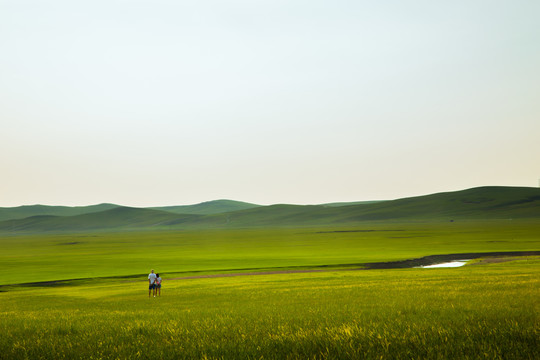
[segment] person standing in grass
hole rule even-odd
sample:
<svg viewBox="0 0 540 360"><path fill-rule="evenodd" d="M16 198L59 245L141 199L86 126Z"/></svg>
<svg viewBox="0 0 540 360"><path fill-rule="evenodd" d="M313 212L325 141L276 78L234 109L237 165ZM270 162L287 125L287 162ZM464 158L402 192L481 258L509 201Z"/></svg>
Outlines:
<svg viewBox="0 0 540 360"><path fill-rule="evenodd" d="M161 287L162 279L159 274L156 274L156 283L155 281L156 286L156 290L159 297L161 294Z"/></svg>
<svg viewBox="0 0 540 360"><path fill-rule="evenodd" d="M156 286L155 282L157 277L153 269L152 269L150 274L148 275L149 285L149 297L151 296L151 292L153 291L153 295L155 298L156 290Z"/></svg>

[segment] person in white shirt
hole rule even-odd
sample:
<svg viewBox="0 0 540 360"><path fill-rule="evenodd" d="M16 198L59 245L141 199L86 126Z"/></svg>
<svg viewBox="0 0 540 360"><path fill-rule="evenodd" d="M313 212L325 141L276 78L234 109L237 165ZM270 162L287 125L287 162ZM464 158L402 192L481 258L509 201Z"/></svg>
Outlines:
<svg viewBox="0 0 540 360"><path fill-rule="evenodd" d="M155 282L156 286L156 290L159 297L161 294L161 287L162 279L159 274L156 274L157 277Z"/></svg>
<svg viewBox="0 0 540 360"><path fill-rule="evenodd" d="M153 269L152 269L150 274L148 275L149 285L149 298L151 295L152 290L153 290L153 294L155 298L156 291L156 287L155 282L157 277Z"/></svg>

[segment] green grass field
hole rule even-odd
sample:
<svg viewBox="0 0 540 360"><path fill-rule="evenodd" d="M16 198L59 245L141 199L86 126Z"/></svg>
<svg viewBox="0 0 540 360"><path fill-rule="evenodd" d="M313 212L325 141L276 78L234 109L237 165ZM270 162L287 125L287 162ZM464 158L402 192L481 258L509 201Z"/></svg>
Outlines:
<svg viewBox="0 0 540 360"><path fill-rule="evenodd" d="M429 359L445 358L539 359L540 305L540 257L529 257L452 269L419 269L342 271L352 264L409 259L436 254L501 251L540 250L540 221L534 219L445 222L366 222L351 226L185 230L179 231L96 232L69 234L21 234L0 236L0 323L0 359L182 359L360 359ZM329 265L328 272L172 280L172 278L212 273L311 268ZM165 278L162 298L148 298L146 275L152 267ZM64 283L13 285L66 279L83 279Z"/></svg>
<svg viewBox="0 0 540 360"><path fill-rule="evenodd" d="M409 259L436 254L501 251L538 250L540 246L540 220L530 220L496 221L440 223L370 223L349 227L200 230L168 232L162 231L42 235L21 235L0 237L0 242L3 250L0 254L0 285L6 284L95 277L126 276L148 273L151 267L166 274L182 272L216 272L228 270L309 267ZM12 271L16 271L16 280L13 279ZM340 232L353 230L361 232Z"/></svg>
<svg viewBox="0 0 540 360"><path fill-rule="evenodd" d="M449 269L368 270L164 281L162 298L148 298L145 279L127 281L95 280L74 286L13 289L0 295L2 306L0 312L0 359L328 359L536 359L540 357L539 329L540 261L537 256L509 262Z"/></svg>

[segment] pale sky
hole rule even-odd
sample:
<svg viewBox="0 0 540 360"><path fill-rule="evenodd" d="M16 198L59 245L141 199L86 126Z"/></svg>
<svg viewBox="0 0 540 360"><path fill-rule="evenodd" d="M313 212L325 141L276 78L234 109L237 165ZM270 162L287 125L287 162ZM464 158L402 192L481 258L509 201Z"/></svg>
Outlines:
<svg viewBox="0 0 540 360"><path fill-rule="evenodd" d="M54 1L0 0L0 207L30 204L85 205L108 202L131 206L180 205L225 198L263 204L286 203L306 204L398 198L488 185L538 186L540 171L540 0L377 1L345 0L320 1L240 0L231 1L131 0Z"/></svg>

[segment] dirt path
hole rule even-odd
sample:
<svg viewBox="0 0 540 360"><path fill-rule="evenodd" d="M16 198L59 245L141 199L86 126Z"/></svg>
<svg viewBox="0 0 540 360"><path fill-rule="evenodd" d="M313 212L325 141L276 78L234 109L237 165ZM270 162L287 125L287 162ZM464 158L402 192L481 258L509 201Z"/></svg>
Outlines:
<svg viewBox="0 0 540 360"><path fill-rule="evenodd" d="M170 278L164 280L180 280L210 278L218 278L242 276L272 275L277 274L307 273L341 271L352 271L378 269L391 269L410 268L435 264L465 259L474 259L488 257L485 261L478 264L485 264L503 261L500 259L511 259L509 261L515 260L522 256L540 256L540 251L515 251L511 252L497 252L475 253L462 253L454 254L432 255L420 258L407 260L388 262L367 263L361 264L345 264L340 266L352 266L352 268L337 268L327 267L323 269L281 270L254 272L223 273L217 274L196 275ZM497 261L489 261L489 257L496 257Z"/></svg>
<svg viewBox="0 0 540 360"><path fill-rule="evenodd" d="M498 252L468 253L433 255L427 256L420 258L401 261L336 265L336 267L324 266L324 267L309 269L296 269L264 271L257 271L230 273L224 273L186 276L180 277L167 278L164 280L181 280L211 278L219 278L243 276L253 276L283 274L306 273L341 271L352 271L378 269L391 269L410 268L429 265L457 260L468 259L489 258L478 264L486 264L490 263L501 262L505 259L512 258L506 261L516 260L520 256L540 256L540 251L513 251L511 252ZM0 292L4 292L10 287L53 287L74 285L79 282L98 278L86 278L82 279L73 279L25 283L4 285L0 285ZM136 282L140 281L139 276L134 275L127 277L109 277L106 279L125 279L130 278L133 280L124 280L127 282ZM337 266L342 266L347 268L338 268Z"/></svg>
<svg viewBox="0 0 540 360"><path fill-rule="evenodd" d="M332 271L355 270L364 270L359 268L355 269L316 269L294 270L279 270L271 271L251 272L229 273L212 274L202 275L198 275L181 277L169 278L164 280L180 280L189 279L212 278L233 277L240 276L244 276L267 275L279 274L300 273L304 273L325 272Z"/></svg>

